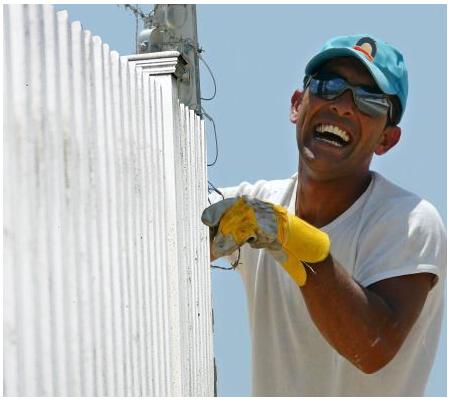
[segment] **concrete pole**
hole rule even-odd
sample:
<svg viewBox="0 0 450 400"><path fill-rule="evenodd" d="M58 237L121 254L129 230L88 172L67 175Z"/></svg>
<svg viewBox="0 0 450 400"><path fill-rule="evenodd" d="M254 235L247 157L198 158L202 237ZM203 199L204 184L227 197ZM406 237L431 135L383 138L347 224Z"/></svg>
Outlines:
<svg viewBox="0 0 450 400"><path fill-rule="evenodd" d="M200 93L198 49L196 10L196 5L187 4L172 4L168 5L155 5L154 12L145 22L145 28L140 34L138 40L138 45L139 53L143 53L167 51L178 51L186 61L187 65L185 72L177 81L178 90L180 102L197 112L199 115L201 106Z"/></svg>

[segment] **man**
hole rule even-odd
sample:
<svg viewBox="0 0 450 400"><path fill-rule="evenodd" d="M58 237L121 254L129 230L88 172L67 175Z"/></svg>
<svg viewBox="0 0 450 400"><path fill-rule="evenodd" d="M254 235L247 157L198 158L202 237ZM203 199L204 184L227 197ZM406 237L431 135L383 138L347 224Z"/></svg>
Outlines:
<svg viewBox="0 0 450 400"><path fill-rule="evenodd" d="M298 173L286 180L247 183L221 190L226 198L207 208L202 215L203 222L211 228L211 259L230 255L240 248L239 269L247 292L252 342L253 374L253 394L259 396L391 396L422 395L432 366L438 342L443 310L443 288L446 272L446 236L441 219L433 206L419 197L396 186L369 168L373 155L385 154L399 142L401 131L398 125L405 110L408 88L406 67L401 53L389 44L365 34L332 38L306 66L303 90L292 95L290 120L296 125L299 160Z"/></svg>

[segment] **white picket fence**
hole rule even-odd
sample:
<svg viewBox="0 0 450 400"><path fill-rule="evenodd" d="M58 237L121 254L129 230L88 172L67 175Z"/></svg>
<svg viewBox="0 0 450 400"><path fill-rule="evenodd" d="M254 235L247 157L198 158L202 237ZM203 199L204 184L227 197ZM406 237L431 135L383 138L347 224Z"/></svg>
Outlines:
<svg viewBox="0 0 450 400"><path fill-rule="evenodd" d="M51 5L5 5L4 10L4 376L4 396L213 396L214 386L209 261L206 229L200 222L201 211L208 204L203 120L177 101L177 73L182 58L175 52L157 53L132 57L122 57L82 28L79 22L69 23L67 12L55 12Z"/></svg>

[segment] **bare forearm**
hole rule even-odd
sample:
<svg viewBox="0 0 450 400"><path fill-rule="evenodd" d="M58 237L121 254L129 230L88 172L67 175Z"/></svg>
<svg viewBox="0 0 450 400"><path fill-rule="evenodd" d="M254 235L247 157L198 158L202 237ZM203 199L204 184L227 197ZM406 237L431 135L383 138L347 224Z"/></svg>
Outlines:
<svg viewBox="0 0 450 400"><path fill-rule="evenodd" d="M308 277L307 284L300 289L310 314L317 327L328 342L343 356L364 372L373 372L385 364L395 353L391 354L396 346L392 344L391 327L395 324L393 310L375 293L358 285L352 278L345 269L335 263L330 256L324 262L312 265L314 272L308 271Z"/></svg>

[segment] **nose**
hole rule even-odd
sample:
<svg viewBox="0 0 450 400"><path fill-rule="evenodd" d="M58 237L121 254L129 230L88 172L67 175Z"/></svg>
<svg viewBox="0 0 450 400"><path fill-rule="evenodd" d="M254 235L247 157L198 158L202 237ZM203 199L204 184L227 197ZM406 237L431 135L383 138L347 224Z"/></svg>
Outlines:
<svg viewBox="0 0 450 400"><path fill-rule="evenodd" d="M354 114L356 107L355 102L354 104L353 94L351 90L347 90L331 102L330 107L332 110L340 116L344 116L348 117Z"/></svg>

